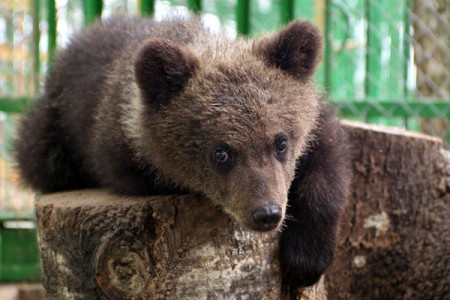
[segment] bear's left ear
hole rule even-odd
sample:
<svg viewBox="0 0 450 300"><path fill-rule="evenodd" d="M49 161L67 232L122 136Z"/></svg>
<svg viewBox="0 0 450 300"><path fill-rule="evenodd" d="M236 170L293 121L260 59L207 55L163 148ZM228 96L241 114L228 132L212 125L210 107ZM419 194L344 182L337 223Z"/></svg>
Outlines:
<svg viewBox="0 0 450 300"><path fill-rule="evenodd" d="M291 23L273 35L256 40L253 46L253 52L258 56L262 57L269 66L276 67L301 80L310 78L314 72L322 52L322 39L317 27L309 22L303 22L298 20Z"/></svg>
<svg viewBox="0 0 450 300"><path fill-rule="evenodd" d="M153 38L145 41L138 51L135 60L135 75L137 83L143 95L144 102L152 104L158 108L169 103L172 98L182 91L189 79L194 75L199 66L199 62L196 56L188 49L182 46L167 40Z"/></svg>

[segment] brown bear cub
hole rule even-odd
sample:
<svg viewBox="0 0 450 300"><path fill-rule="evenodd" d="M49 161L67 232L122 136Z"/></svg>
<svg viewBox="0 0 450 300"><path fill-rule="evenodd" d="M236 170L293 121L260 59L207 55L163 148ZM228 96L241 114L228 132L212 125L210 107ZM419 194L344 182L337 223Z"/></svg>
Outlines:
<svg viewBox="0 0 450 300"><path fill-rule="evenodd" d="M70 45L58 55L46 82L44 94L23 119L16 143L16 156L21 176L31 187L44 193L91 187L105 187L119 194L144 195L192 192L204 195L244 226L257 231L281 230L280 259L285 287L293 288L315 284L333 260L339 222L348 189L349 167L343 133L339 123L316 90L311 78L321 55L321 38L317 29L308 22L295 21L275 33L252 40L241 39L233 40L208 33L195 19L157 21L147 19L121 17L98 23L72 39Z"/></svg>

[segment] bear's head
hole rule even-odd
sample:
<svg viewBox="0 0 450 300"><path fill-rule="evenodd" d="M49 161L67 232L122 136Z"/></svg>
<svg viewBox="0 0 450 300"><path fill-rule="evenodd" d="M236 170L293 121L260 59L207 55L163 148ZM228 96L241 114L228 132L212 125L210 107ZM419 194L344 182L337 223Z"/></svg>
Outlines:
<svg viewBox="0 0 450 300"><path fill-rule="evenodd" d="M308 22L295 21L278 32L255 40L228 41L224 39L206 39L187 46L156 38L146 40L137 52L134 71L140 94L139 101L133 104L138 115L137 137L140 155L151 162L163 176L173 182L205 195L231 215L240 223L254 230L264 231L280 228L285 216L289 188L295 174L297 160L307 150L319 113L320 101L311 79L321 53L321 38L317 29Z"/></svg>

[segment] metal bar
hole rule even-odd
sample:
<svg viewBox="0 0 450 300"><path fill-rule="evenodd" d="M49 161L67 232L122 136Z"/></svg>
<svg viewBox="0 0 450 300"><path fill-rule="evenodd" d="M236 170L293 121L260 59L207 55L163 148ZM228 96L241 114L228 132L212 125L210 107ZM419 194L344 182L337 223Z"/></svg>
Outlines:
<svg viewBox="0 0 450 300"><path fill-rule="evenodd" d="M282 25L287 24L293 20L294 18L294 0L281 0L280 7L280 20Z"/></svg>
<svg viewBox="0 0 450 300"><path fill-rule="evenodd" d="M236 10L237 32L242 35L249 35L250 31L250 1L248 0L238 0L237 3Z"/></svg>
<svg viewBox="0 0 450 300"><path fill-rule="evenodd" d="M56 9L56 5L55 0L47 0L47 12L48 34L48 59L49 63L52 63L57 43L57 28Z"/></svg>
<svg viewBox="0 0 450 300"><path fill-rule="evenodd" d="M325 7L325 38L324 36L325 41L324 58L324 77L323 84L324 82L324 87L328 94L332 95L333 88L332 83L333 60L332 58L333 50L332 45L333 41L333 37L331 31L333 19L332 21L332 15L331 8L333 0L326 0Z"/></svg>
<svg viewBox="0 0 450 300"><path fill-rule="evenodd" d="M372 118L375 117L402 117L414 115L414 116L427 118L444 117L450 118L450 100L443 101L434 99L435 100L426 101L412 100L407 102L405 101L397 101L388 99L373 101L349 101L349 99L344 99L346 100L333 101L333 105L338 109L341 115L346 116L355 116Z"/></svg>
<svg viewBox="0 0 450 300"><path fill-rule="evenodd" d="M40 79L40 51L39 47L40 41L40 30L39 26L40 20L40 9L41 5L40 0L33 0L31 5L32 9L32 23L33 43L32 48L33 46L33 67L32 72L33 76L32 81L33 79L33 89L34 87L33 93L35 94L39 93Z"/></svg>
<svg viewBox="0 0 450 300"><path fill-rule="evenodd" d="M32 220L32 221L36 220L35 213L32 211L0 211L0 220Z"/></svg>
<svg viewBox="0 0 450 300"><path fill-rule="evenodd" d="M200 0L188 0L188 7L192 12L196 13L196 14L201 12L202 10L202 1Z"/></svg>
<svg viewBox="0 0 450 300"><path fill-rule="evenodd" d="M408 84L410 73L410 65L411 67L410 61L412 60L411 53L412 40L411 31L411 22L412 4L412 0L406 0L404 5L404 21L403 19L404 27L404 35L403 39L404 55L403 59L404 77L404 89L403 91L404 97L413 97L415 92L413 89L409 89Z"/></svg>
<svg viewBox="0 0 450 300"><path fill-rule="evenodd" d="M403 22L405 5L405 1L379 0L378 5L383 7L384 11L381 23L387 32L383 31L382 36L379 40L383 45L383 53L387 52L389 56L383 59L383 64L380 71L382 76L380 85L383 87L379 97L384 98L405 98L404 91L406 84L404 70L405 72L404 63L406 59L403 49L405 37L403 33ZM391 40L387 42L387 36ZM380 54L380 61L381 59L381 52Z"/></svg>
<svg viewBox="0 0 450 300"><path fill-rule="evenodd" d="M140 0L140 11L141 15L145 16L148 15L154 15L155 9L155 0Z"/></svg>
<svg viewBox="0 0 450 300"><path fill-rule="evenodd" d="M103 1L101 0L83 0L83 4L84 24L87 25L91 24L99 17L101 17L103 6Z"/></svg>
<svg viewBox="0 0 450 300"><path fill-rule="evenodd" d="M340 114L344 116L377 117L384 117L387 115L395 117L402 117L414 115L414 116L427 118L444 117L450 118L450 99L443 100L439 99L430 99L426 101L413 100L409 101L403 101L399 102L394 99L385 99L378 101L366 101L360 100L338 99L333 101L333 105L339 110ZM28 97L2 97L0 100L0 110L9 113L22 113L33 99Z"/></svg>
<svg viewBox="0 0 450 300"><path fill-rule="evenodd" d="M412 22L412 0L405 0L403 10L403 59L403 87L402 94L406 99L414 97L416 92L414 87L408 86L409 80L412 73L411 70L412 63L411 62L413 58L411 54L411 48L413 44L412 37L411 26L412 28L411 20ZM405 117L405 128L409 129L413 129L420 130L420 118L412 115ZM450 135L447 139L447 141L450 141Z"/></svg>
<svg viewBox="0 0 450 300"><path fill-rule="evenodd" d="M366 3L367 34L366 57L366 83L365 81L366 96L370 99L375 99L380 96L381 86L380 87L381 69L381 61L382 43L380 35L376 32L379 30L382 17L382 13L377 5L376 6L375 0L367 0Z"/></svg>
<svg viewBox="0 0 450 300"><path fill-rule="evenodd" d="M2 97L0 100L0 111L2 111L8 113L20 113L25 111L27 107L34 99L33 99L29 97Z"/></svg>
<svg viewBox="0 0 450 300"><path fill-rule="evenodd" d="M8 51L10 51L14 46L14 27L13 18L12 14L13 14L12 10L8 10L8 13L4 18L6 26L5 31L7 42ZM6 62L6 94L10 95L14 93L14 62L12 59L8 59L4 62Z"/></svg>

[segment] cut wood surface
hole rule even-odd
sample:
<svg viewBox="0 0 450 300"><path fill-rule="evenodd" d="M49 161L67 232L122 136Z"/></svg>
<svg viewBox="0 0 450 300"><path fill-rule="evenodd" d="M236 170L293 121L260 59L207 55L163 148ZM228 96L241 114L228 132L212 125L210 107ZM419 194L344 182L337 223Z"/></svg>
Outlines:
<svg viewBox="0 0 450 300"><path fill-rule="evenodd" d="M49 299L281 299L280 274L277 257L278 233L256 233L242 228L206 200L192 196L120 197L101 190L85 190L44 195L36 204L37 222L44 276L44 285ZM450 293L450 171L449 156L438 139L394 129L345 122L354 167L353 190L343 222L339 251L334 265L325 278L329 299L446 299ZM318 285L303 292L303 299L327 299L327 294L322 280Z"/></svg>

